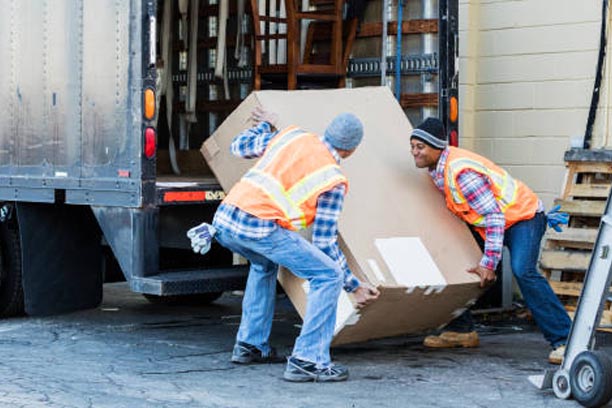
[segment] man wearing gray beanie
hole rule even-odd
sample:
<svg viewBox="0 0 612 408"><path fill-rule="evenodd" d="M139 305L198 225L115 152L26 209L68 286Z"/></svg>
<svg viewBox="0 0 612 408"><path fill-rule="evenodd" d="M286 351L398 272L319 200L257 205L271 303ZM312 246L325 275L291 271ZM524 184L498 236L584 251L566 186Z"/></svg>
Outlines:
<svg viewBox="0 0 612 408"><path fill-rule="evenodd" d="M283 379L293 382L329 382L342 381L348 379L348 368L332 363L329 351L334 331L338 298L342 288L352 294L358 307L362 307L376 299L379 294L377 290L357 280L348 268L347 261L337 244L337 222L349 182L339 166L340 159L348 158L355 150L363 138L363 124L353 113L343 113L335 117L326 129L322 137L293 125L276 131L277 115L257 108L252 114L252 119L258 124L235 137L230 147L232 154L244 158L260 158L257 162L230 191L216 212L212 226L204 223L188 232L194 251L202 253L208 249L213 235L220 244L250 261L250 270L243 300L241 321L231 361L238 364L247 364L287 361ZM274 313L276 278L279 264L309 282L307 308L300 335L296 340L292 354L287 360L279 358L268 342ZM297 232L312 225L312 242L307 241Z"/></svg>

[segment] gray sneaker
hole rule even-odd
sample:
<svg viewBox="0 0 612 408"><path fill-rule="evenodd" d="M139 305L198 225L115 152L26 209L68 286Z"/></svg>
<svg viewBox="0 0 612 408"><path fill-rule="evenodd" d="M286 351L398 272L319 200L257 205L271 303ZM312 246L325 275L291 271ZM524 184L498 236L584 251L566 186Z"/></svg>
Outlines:
<svg viewBox="0 0 612 408"><path fill-rule="evenodd" d="M302 360L291 356L287 361L287 365L283 376L285 380L292 382L336 382L348 380L349 374L348 369L340 365L332 364L324 368L317 368L315 363Z"/></svg>
<svg viewBox="0 0 612 408"><path fill-rule="evenodd" d="M258 348L250 344L243 342L237 342L234 346L231 358L231 362L238 364L252 364L275 363L281 363L286 361L284 356L278 356L275 349L271 348L269 355L264 355Z"/></svg>

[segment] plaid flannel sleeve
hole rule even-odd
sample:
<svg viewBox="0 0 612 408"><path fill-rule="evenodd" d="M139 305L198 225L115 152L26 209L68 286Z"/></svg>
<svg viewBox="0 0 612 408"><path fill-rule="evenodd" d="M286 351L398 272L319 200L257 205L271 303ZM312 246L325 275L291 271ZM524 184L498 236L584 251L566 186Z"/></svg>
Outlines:
<svg viewBox="0 0 612 408"><path fill-rule="evenodd" d="M359 287L360 283L358 279L353 275L349 268L345 257L338 245L337 240L337 221L342 209L345 191L345 186L341 184L324 193L319 196L317 204L317 211L313 226L312 243L332 259L339 264L344 273L344 289L348 292L353 292Z"/></svg>
<svg viewBox="0 0 612 408"><path fill-rule="evenodd" d="M491 270L495 270L501 258L502 254L505 226L505 216L502 212L492 191L488 181L484 176L470 170L466 170L459 175L458 182L460 189L463 193L469 206L480 215L484 216L485 240L484 253L479 265Z"/></svg>
<svg viewBox="0 0 612 408"><path fill-rule="evenodd" d="M260 122L257 125L246 130L241 133L234 138L230 146L230 152L235 156L236 156L248 159L261 157L270 141L278 132L273 131L271 125L267 122Z"/></svg>

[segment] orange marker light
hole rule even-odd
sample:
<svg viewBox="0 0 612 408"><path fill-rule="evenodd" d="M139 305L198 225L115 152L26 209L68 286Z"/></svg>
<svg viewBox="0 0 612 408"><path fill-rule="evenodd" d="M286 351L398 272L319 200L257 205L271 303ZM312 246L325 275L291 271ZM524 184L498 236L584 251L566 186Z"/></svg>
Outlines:
<svg viewBox="0 0 612 408"><path fill-rule="evenodd" d="M454 96L450 98L449 105L449 117L450 121L454 123L457 121L458 115L458 102L457 97Z"/></svg>
<svg viewBox="0 0 612 408"><path fill-rule="evenodd" d="M144 117L148 120L152 120L155 115L155 93L152 88L147 88L144 92Z"/></svg>

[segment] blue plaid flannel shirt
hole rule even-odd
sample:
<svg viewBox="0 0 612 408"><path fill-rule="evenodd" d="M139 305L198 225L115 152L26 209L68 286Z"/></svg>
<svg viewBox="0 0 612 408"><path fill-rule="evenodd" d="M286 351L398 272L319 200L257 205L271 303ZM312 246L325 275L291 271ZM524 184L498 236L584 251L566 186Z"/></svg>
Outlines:
<svg viewBox="0 0 612 408"><path fill-rule="evenodd" d="M491 270L495 270L501 258L504 240L505 230L505 216L501 210L495 197L487 178L476 172L467 169L459 174L457 182L460 189L466 199L469 206L480 215L484 216L485 232L486 239L483 254L480 265ZM448 147L443 150L436 167L430 174L437 188L444 193L444 171L449 151ZM539 201L537 212L544 210L543 204Z"/></svg>
<svg viewBox="0 0 612 408"><path fill-rule="evenodd" d="M312 231L312 243L332 259L339 264L344 273L344 289L349 292L356 290L360 284L349 269L346 259L339 247L337 241L337 221L342 209L345 191L345 185L340 185L318 196L317 209ZM242 238L266 238L278 225L272 220L263 220L245 212L231 205L222 203L215 214L213 225L230 230ZM257 158L262 156L270 140L277 134L268 122L261 122L255 126L246 130L234 138L229 150L233 155L244 158ZM338 162L340 158L336 150L323 139L324 143Z"/></svg>

